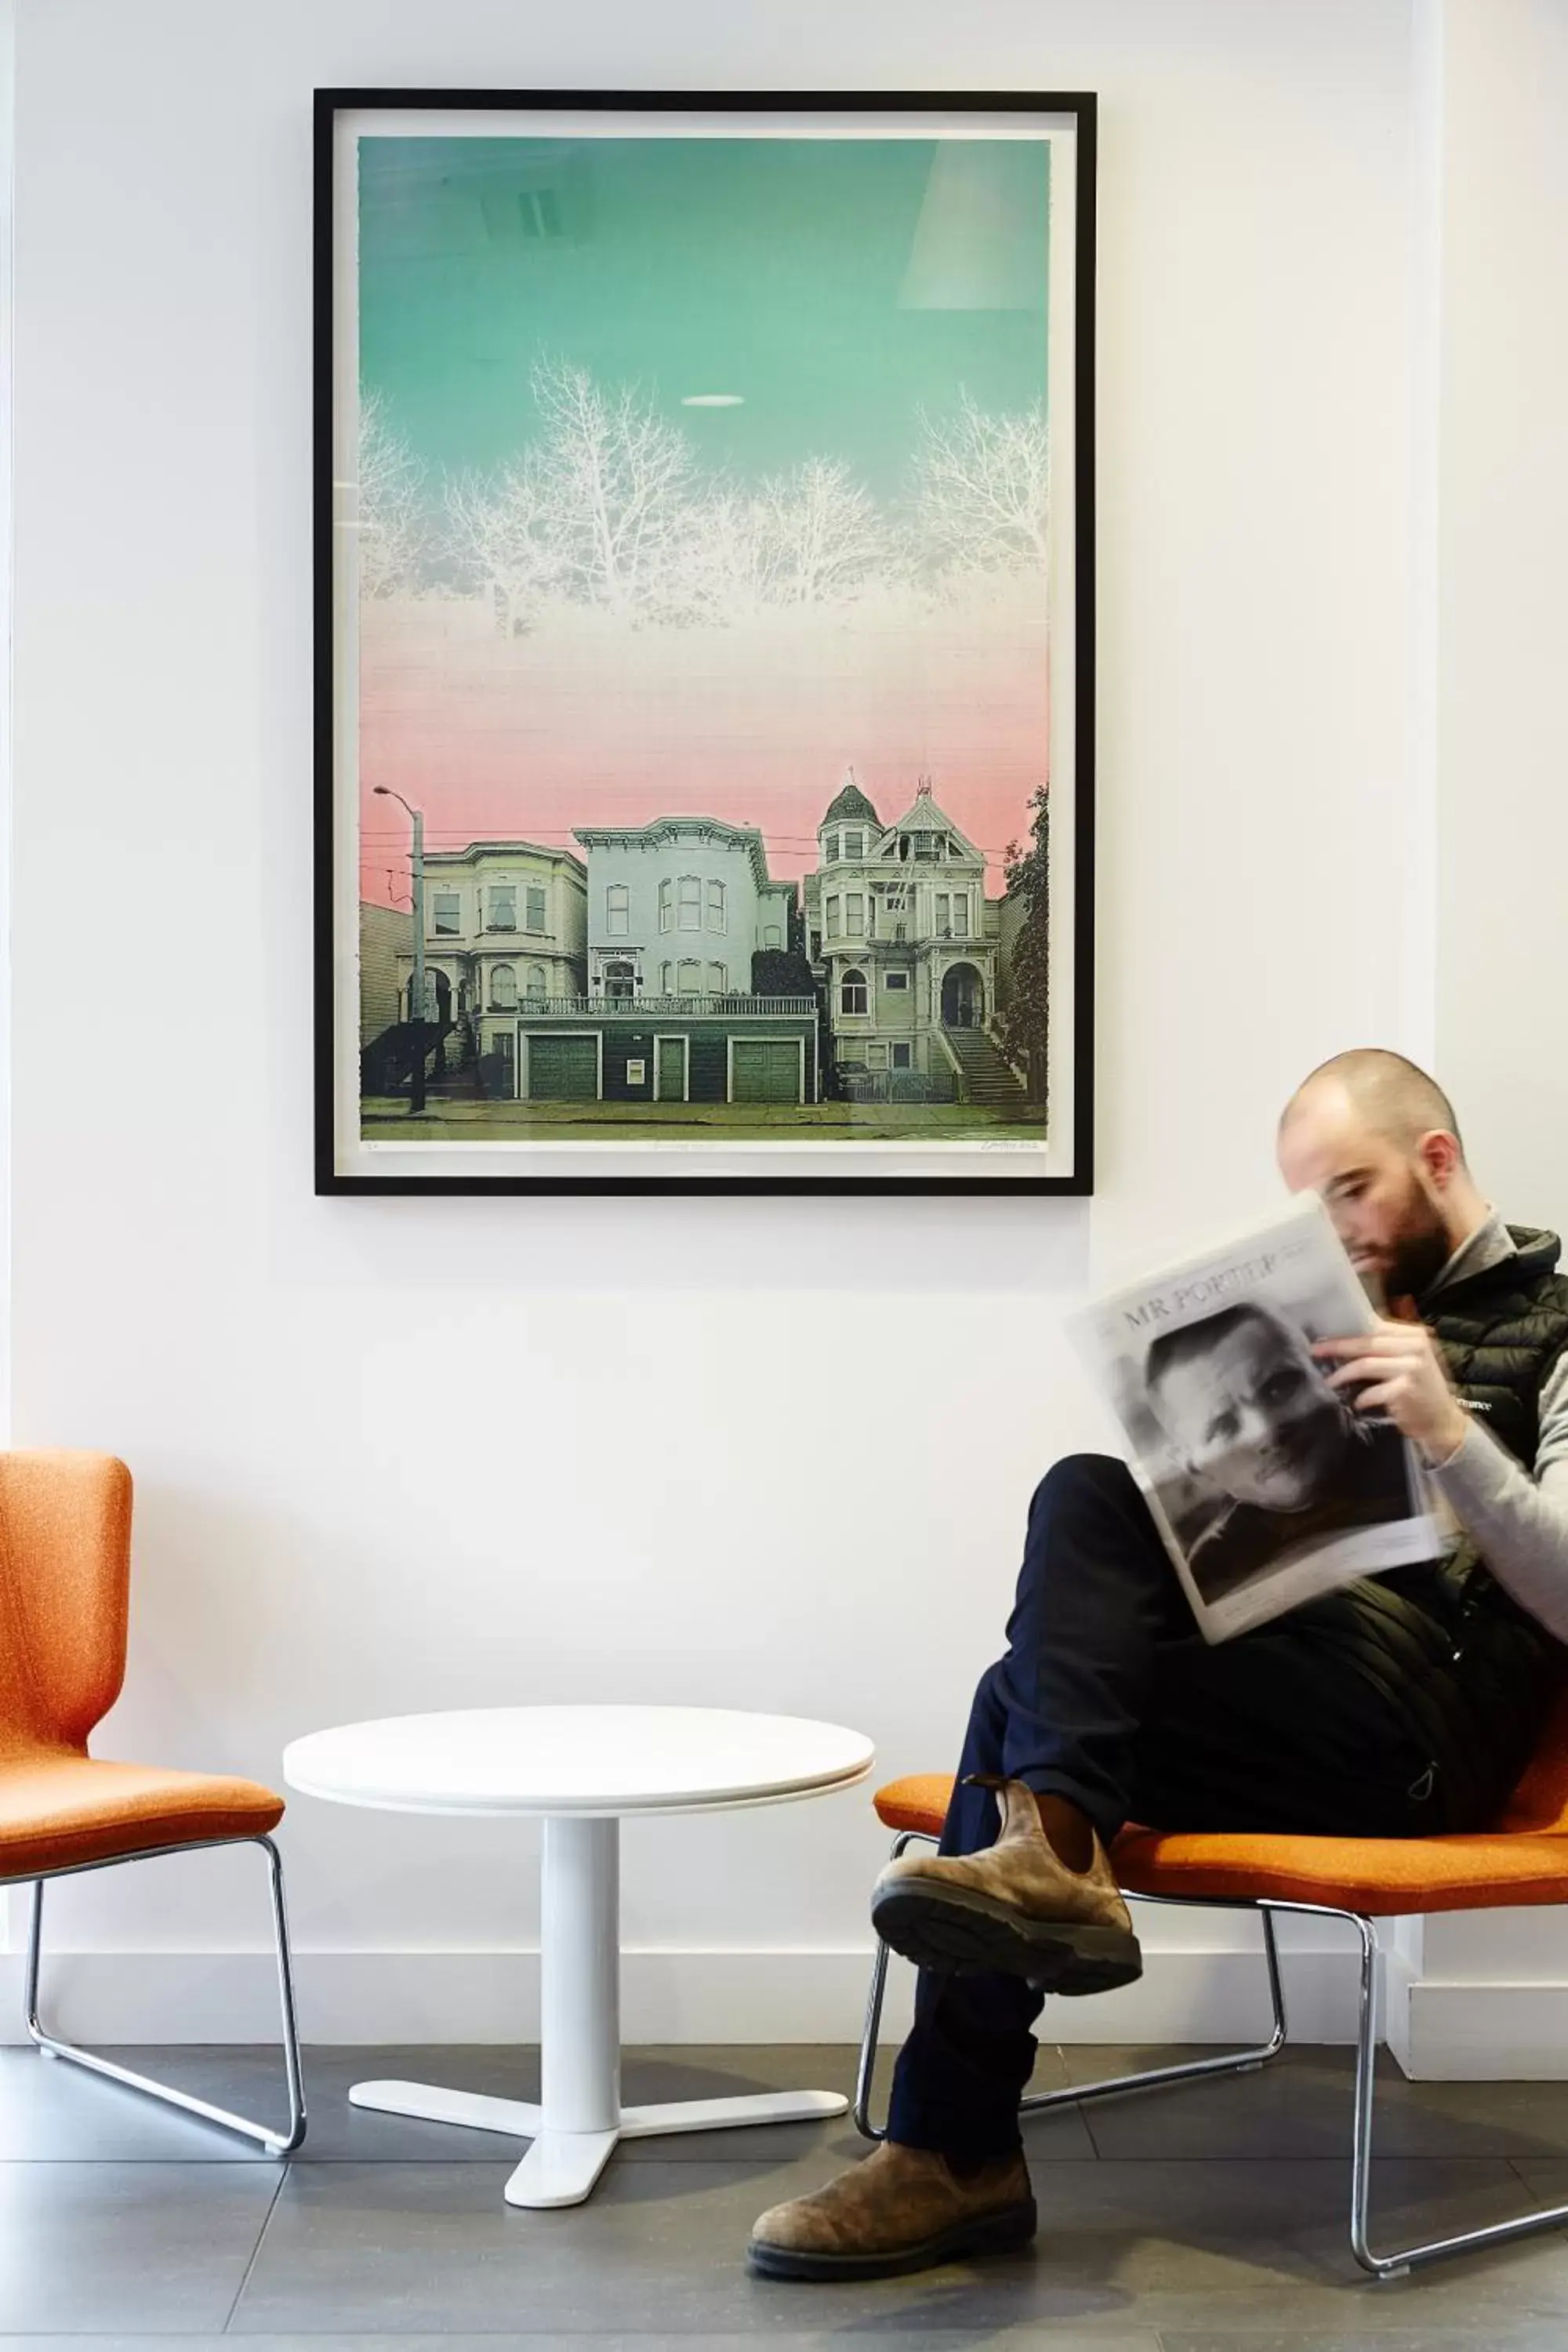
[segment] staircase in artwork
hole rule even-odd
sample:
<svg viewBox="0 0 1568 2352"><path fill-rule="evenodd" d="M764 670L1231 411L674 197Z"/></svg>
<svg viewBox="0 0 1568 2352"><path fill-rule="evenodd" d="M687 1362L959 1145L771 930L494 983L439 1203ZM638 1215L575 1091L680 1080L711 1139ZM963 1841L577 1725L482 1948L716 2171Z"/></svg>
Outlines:
<svg viewBox="0 0 1568 2352"><path fill-rule="evenodd" d="M1026 1091L1021 1080L989 1036L977 1027L947 1027L942 1032L959 1066L962 1099L973 1105L996 1110L1022 1112L1028 1107Z"/></svg>

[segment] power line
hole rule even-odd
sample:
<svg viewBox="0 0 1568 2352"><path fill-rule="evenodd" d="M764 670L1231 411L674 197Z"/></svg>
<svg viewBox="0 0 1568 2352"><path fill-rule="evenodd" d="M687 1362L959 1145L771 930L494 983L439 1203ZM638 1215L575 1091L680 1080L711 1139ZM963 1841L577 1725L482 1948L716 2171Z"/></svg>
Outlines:
<svg viewBox="0 0 1568 2352"><path fill-rule="evenodd" d="M443 828L426 826L426 844L446 843L458 849L491 845L504 848L510 845L503 839L477 833L471 828ZM769 835L756 829L764 848L793 855L796 850L817 848L816 835ZM520 842L531 842L539 846L580 849L574 833L531 827L528 835L516 836ZM406 839L405 834L362 832L358 837L363 847L397 845ZM1006 850L974 844L976 854L988 863L1002 863L1008 854ZM900 861L869 858L858 861L842 860L837 863L883 864L939 863L926 859ZM628 826L627 832L643 829Z"/></svg>

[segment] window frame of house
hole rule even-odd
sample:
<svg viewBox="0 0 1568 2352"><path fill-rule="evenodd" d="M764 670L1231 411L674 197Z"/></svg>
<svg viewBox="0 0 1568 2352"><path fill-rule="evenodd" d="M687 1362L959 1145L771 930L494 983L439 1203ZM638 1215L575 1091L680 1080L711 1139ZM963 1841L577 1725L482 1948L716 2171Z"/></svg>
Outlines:
<svg viewBox="0 0 1568 2352"><path fill-rule="evenodd" d="M909 1041L890 1041L889 1049L889 1066L892 1070L912 1070L912 1044Z"/></svg>
<svg viewBox="0 0 1568 2352"><path fill-rule="evenodd" d="M549 995L549 975L544 966L535 963L529 966L526 980L526 985L522 1003L537 1004L546 1001ZM536 992L533 983L536 974L540 984Z"/></svg>
<svg viewBox="0 0 1568 2352"><path fill-rule="evenodd" d="M728 992L727 964L711 960L708 965L708 975L710 983L709 993L717 996L724 996Z"/></svg>
<svg viewBox="0 0 1568 2352"><path fill-rule="evenodd" d="M867 922L866 893L853 890L844 895L845 921L844 938L863 940L868 936Z"/></svg>
<svg viewBox="0 0 1568 2352"><path fill-rule="evenodd" d="M453 938L461 937L462 919L461 892L457 889L440 888L431 893L431 914L429 936Z"/></svg>
<svg viewBox="0 0 1568 2352"><path fill-rule="evenodd" d="M952 929L951 892L943 891L933 893L932 905L933 910L932 920L933 935L940 940L953 937Z"/></svg>
<svg viewBox="0 0 1568 2352"><path fill-rule="evenodd" d="M661 934L670 932L674 927L674 907L673 880L667 876L658 882L658 928Z"/></svg>
<svg viewBox="0 0 1568 2352"><path fill-rule="evenodd" d="M825 902L825 936L831 940L843 937L842 925L842 898L837 893L828 897Z"/></svg>
<svg viewBox="0 0 1568 2352"><path fill-rule="evenodd" d="M910 976L908 971L889 969L883 972L883 990L893 992L909 992Z"/></svg>
<svg viewBox="0 0 1568 2352"><path fill-rule="evenodd" d="M515 1013L518 1008L517 978L515 965L508 962L491 965L488 979L488 1011ZM510 983L511 992L510 998L498 993L498 987L503 973Z"/></svg>
<svg viewBox="0 0 1568 2352"><path fill-rule="evenodd" d="M701 976L702 971L700 958L684 958L678 961L676 971L677 989L677 997L702 995ZM689 988L685 985L683 975L689 970L695 976L694 985Z"/></svg>
<svg viewBox="0 0 1568 2352"><path fill-rule="evenodd" d="M967 890L951 892L952 935L953 939L967 939L971 937L969 912L970 898Z"/></svg>
<svg viewBox="0 0 1568 2352"><path fill-rule="evenodd" d="M485 929L489 932L516 934L519 929L517 915L518 886L515 882L492 883L486 885ZM498 911L498 900L510 900L510 919L500 919Z"/></svg>
<svg viewBox="0 0 1568 2352"><path fill-rule="evenodd" d="M612 883L605 886L605 938L622 938L629 936L630 916L630 887L623 883Z"/></svg>
<svg viewBox="0 0 1568 2352"><path fill-rule="evenodd" d="M857 965L841 973L839 983L839 1010L843 1017L864 1018L869 1013L869 991L866 972ZM852 1004L848 1000L852 989L857 990L862 1001L858 1004Z"/></svg>
<svg viewBox="0 0 1568 2352"><path fill-rule="evenodd" d="M548 915L549 911L548 888L542 881L525 884L523 891L524 915L522 928L525 934L534 936L545 936L549 928ZM537 906L538 920L533 919Z"/></svg>
<svg viewBox="0 0 1568 2352"><path fill-rule="evenodd" d="M710 877L706 887L706 927L709 931L719 934L727 934L727 893L724 880Z"/></svg>
<svg viewBox="0 0 1568 2352"><path fill-rule="evenodd" d="M679 932L701 932L703 926L703 898L702 877L698 875L683 875L677 877L676 907L677 921L676 928ZM689 909L693 917L689 922L686 919Z"/></svg>
<svg viewBox="0 0 1568 2352"><path fill-rule="evenodd" d="M763 926L763 944L764 951L782 951L782 927L775 924Z"/></svg>
<svg viewBox="0 0 1568 2352"><path fill-rule="evenodd" d="M841 835L844 859L847 862L859 862L866 856L864 829L846 829Z"/></svg>

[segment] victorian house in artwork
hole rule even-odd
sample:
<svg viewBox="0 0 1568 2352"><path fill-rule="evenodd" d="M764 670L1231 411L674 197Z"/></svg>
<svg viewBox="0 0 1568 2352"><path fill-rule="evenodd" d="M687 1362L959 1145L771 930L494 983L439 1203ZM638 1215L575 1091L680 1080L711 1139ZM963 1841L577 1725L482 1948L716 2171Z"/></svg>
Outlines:
<svg viewBox="0 0 1568 2352"><path fill-rule="evenodd" d="M426 852L424 862L426 1019L439 1025L447 1067L462 1068L477 1060L489 1092L513 1092L519 1007L579 994L585 986L586 871L583 861L570 851L515 841L473 843L459 852ZM410 1018L413 962L411 940L397 958L400 1017Z"/></svg>
<svg viewBox="0 0 1568 2352"><path fill-rule="evenodd" d="M998 1003L1000 903L984 896L984 856L936 803L929 780L921 780L910 808L887 824L850 774L821 821L817 835L819 865L804 884L809 955L825 999L839 1087L851 1099L962 1100L1005 1109L1023 1107L1024 1087L991 1034Z"/></svg>
<svg viewBox="0 0 1568 2352"><path fill-rule="evenodd" d="M702 816L671 816L637 827L582 827L574 835L586 853L585 988L523 1004L516 1023L515 1091L523 1100L557 1102L803 1104L818 1098L817 1008L812 994L756 988L754 960L789 950L797 901L795 885L770 877L762 835L755 828Z"/></svg>

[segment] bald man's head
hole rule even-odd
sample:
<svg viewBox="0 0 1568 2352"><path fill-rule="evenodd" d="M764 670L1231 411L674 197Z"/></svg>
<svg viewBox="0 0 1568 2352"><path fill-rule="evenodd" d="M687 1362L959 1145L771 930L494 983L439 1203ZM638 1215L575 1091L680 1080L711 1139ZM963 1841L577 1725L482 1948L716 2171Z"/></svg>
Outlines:
<svg viewBox="0 0 1568 2352"><path fill-rule="evenodd" d="M1280 1118L1277 1149L1281 1171L1292 1190L1316 1189L1325 1199L1340 1235L1368 1287L1380 1303L1420 1296L1485 1211L1468 1174L1453 1106L1434 1079L1404 1055L1365 1047L1339 1055L1314 1070L1292 1096Z"/></svg>
<svg viewBox="0 0 1568 2352"><path fill-rule="evenodd" d="M1303 1110L1336 1097L1363 1126L1409 1154L1416 1150L1423 1137L1434 1130L1450 1134L1463 1157L1462 1141L1452 1104L1434 1079L1408 1058L1386 1049L1363 1048L1342 1052L1310 1073L1288 1103L1279 1121L1280 1135Z"/></svg>

